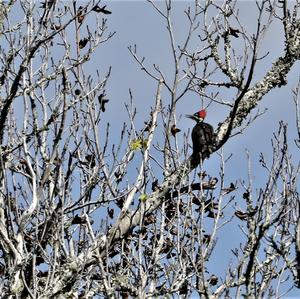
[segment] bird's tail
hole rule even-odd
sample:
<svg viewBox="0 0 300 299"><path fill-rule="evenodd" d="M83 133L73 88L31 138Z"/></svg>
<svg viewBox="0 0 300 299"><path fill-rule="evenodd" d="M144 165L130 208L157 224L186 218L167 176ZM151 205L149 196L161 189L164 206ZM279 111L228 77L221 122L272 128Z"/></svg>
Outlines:
<svg viewBox="0 0 300 299"><path fill-rule="evenodd" d="M200 162L200 158L201 158L199 153L196 153L194 151L190 158L191 166L192 168L196 168L199 164Z"/></svg>

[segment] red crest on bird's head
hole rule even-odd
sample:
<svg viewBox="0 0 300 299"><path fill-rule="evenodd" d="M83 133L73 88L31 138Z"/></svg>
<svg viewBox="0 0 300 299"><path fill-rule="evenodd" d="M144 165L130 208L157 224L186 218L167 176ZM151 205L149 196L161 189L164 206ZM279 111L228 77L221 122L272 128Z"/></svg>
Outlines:
<svg viewBox="0 0 300 299"><path fill-rule="evenodd" d="M206 111L203 109L199 111L198 114L199 118L203 119L204 120L206 116Z"/></svg>
<svg viewBox="0 0 300 299"><path fill-rule="evenodd" d="M185 115L189 118L192 119L198 123L201 122L203 122L206 116L206 110L203 109L197 112L192 115Z"/></svg>

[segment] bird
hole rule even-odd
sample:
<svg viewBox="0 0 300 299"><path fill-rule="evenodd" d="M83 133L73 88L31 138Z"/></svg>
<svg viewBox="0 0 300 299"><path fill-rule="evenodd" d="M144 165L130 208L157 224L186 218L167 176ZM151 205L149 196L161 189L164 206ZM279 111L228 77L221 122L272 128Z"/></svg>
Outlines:
<svg viewBox="0 0 300 299"><path fill-rule="evenodd" d="M193 129L191 134L193 146L193 152L191 158L191 162L192 166L197 166L200 162L209 157L216 147L217 140L216 135L212 126L204 121L206 114L206 110L203 109L191 115L187 115L185 116L197 122Z"/></svg>

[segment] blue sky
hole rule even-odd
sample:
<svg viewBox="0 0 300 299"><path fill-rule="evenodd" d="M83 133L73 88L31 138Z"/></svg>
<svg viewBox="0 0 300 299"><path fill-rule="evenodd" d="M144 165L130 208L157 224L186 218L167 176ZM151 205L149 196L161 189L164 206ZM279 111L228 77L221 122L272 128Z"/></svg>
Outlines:
<svg viewBox="0 0 300 299"><path fill-rule="evenodd" d="M107 96L110 100L103 118L102 127L106 128L106 123L110 121L111 129L110 140L111 144L118 142L122 124L128 120L125 103L129 104L129 87L132 91L134 105L137 109L136 128L142 129L144 121L148 119L151 105L153 106L157 83L149 78L140 68L129 53L128 46L136 44L140 55L146 57L146 65L151 66L155 64L160 66L167 78L171 81L174 72L169 39L164 21L146 1L107 1L107 8L113 12L108 17L108 27L110 31L116 31L116 35L106 43L100 46L94 57L87 65L86 70L91 73L95 73L97 68L103 75L111 65L112 75L108 82L106 89ZM264 187L266 175L258 165L259 155L262 151L271 160L271 142L272 134L278 130L278 123L282 120L289 124L288 132L290 141L290 148L294 161L299 161L299 152L294 145L293 140L296 136L295 123L295 108L293 103L291 89L295 87L299 78L300 66L299 61L288 75L288 85L275 89L264 97L258 108L262 112L266 107L268 111L247 128L242 135L237 135L224 145L224 156L233 155L226 167L226 183L247 180L248 168L246 149L250 152L252 164L253 182L257 188ZM284 46L282 36L282 29L279 23L274 21L262 44L260 54L264 55L269 51L269 55L257 65L252 85L262 78L274 60L283 54ZM221 236L218 244L211 260L211 272L221 273L232 257L229 249L238 245L240 241L237 226L229 225ZM177 118L177 125L182 131L177 135L179 147L183 145L184 133L188 133L194 125L191 120L185 118L184 115L193 113L201 108L201 102L198 96L189 92L179 103L176 114ZM173 20L175 43L181 43L187 31L187 22L183 11L187 6L189 1L174 1L174 7ZM241 20L248 32L254 32L256 27L256 9L254 1L238 1ZM217 105L211 105L208 110L207 121L216 127L218 123L223 121L230 111L225 108ZM204 165L206 172L213 176L219 176L219 169L220 159L215 153ZM233 100L235 95L231 91L223 89L220 96L227 100ZM167 93L163 91L163 100L166 107L170 100ZM190 48L197 47L199 41L195 37ZM156 141L163 141L161 135L156 135ZM300 295L299 290L293 290L293 295ZM85 29L82 28L81 37L85 36ZM157 1L158 5L163 5L163 1ZM235 41L239 47L239 40Z"/></svg>
<svg viewBox="0 0 300 299"><path fill-rule="evenodd" d="M149 108L153 103L157 84L142 71L130 54L127 47L136 43L140 55L146 57L145 64L149 66L155 64L159 65L167 77L172 78L173 74L173 66L170 53L170 45L166 27L162 19L146 1L114 1L108 2L108 7L113 12L108 19L108 26L111 31L116 31L115 37L99 49L99 68L104 70L112 65L112 75L107 86L107 94L111 100L103 120L111 121L112 129L117 139L119 135L119 129L123 122L128 120L124 104L129 102L128 89L132 89L134 105L137 109L137 127L142 128L144 120L149 116ZM224 145L224 155L234 154L229 164L228 182L247 175L246 148L250 152L254 165L258 161L260 152L270 153L272 134L278 130L278 125L281 120L289 124L289 137L292 141L296 137L295 122L295 107L293 103L291 89L295 87L297 83L300 66L299 61L288 74L288 85L273 90L265 96L258 106L260 112L267 110L265 114L260 117L246 129L242 135L237 135ZM266 59L258 62L252 84L256 83L270 68L275 59L283 55L284 46L282 36L282 28L278 22L274 21L266 35L260 51L261 56L269 52ZM196 94L188 93L179 104L177 110L177 126L186 134L193 125L192 121L184 117L184 115L193 113L201 107L201 101ZM175 1L174 6L175 10L173 21L175 41L181 42L187 31L187 23L183 11L187 6L187 1ZM240 18L248 32L254 32L256 28L256 9L254 1L239 1ZM216 128L218 123L223 121L230 111L222 106L213 105L209 107L206 120ZM214 171L219 172L217 157L213 157L205 164ZM235 94L223 89L221 97L229 101L234 99ZM255 179L259 181L261 177L259 172L254 169ZM162 97L166 106L170 102L167 95ZM178 141L183 143L183 134L178 134ZM297 158L296 149L291 141L291 148ZM197 46L197 41L192 45ZM162 1L157 3L163 5Z"/></svg>
<svg viewBox="0 0 300 299"><path fill-rule="evenodd" d="M168 78L172 78L173 72L169 40L165 24L161 17L154 11L150 4L143 1L110 1L106 3L113 14L109 16L108 24L111 31L117 31L116 36L101 48L99 52L99 67L107 68L112 65L112 74L107 87L107 93L111 101L104 119L113 120L111 138L119 138L119 128L123 122L127 120L126 111L123 104L129 101L128 88L132 90L134 97L134 104L137 109L137 127L142 128L143 122L149 114L149 106L153 103L156 90L156 83L143 72L131 56L127 47L136 43L140 55L146 57L146 65L150 66L155 63L159 65ZM296 138L295 121L295 108L293 103L291 89L296 86L300 69L299 61L288 74L288 85L273 90L263 98L257 109L262 112L267 107L266 113L249 126L242 135L237 135L224 145L225 158L233 154L226 168L226 180L228 184L240 180L247 180L248 168L246 148L251 155L253 179L254 184L257 188L264 187L264 180L266 175L258 165L259 155L262 152L271 160L271 142L272 134L278 130L278 125L281 120L289 124L288 133L290 141L290 149L294 157L294 161L300 160L292 139ZM282 32L282 27L274 20L261 46L260 55L270 52L266 59L258 62L252 84L262 78L275 59L283 55L284 46ZM234 244L238 245L240 240L237 228L229 225L219 240L223 247L217 246L212 259L212 271L222 271L229 261L230 251ZM185 133L194 126L191 121L181 116L195 112L200 108L200 101L195 94L190 93L185 96L178 106L177 113L177 126ZM183 11L189 1L175 1L174 6L175 10L173 20L175 41L180 43L187 30L187 24ZM254 1L238 1L240 13L240 19L248 32L254 32L256 28L256 9ZM221 122L228 113L224 107L213 105L208 109L207 121L215 127ZM204 168L209 174L218 176L219 170L219 157L215 155L205 162ZM233 100L233 94L229 92L224 92L224 99ZM183 135L178 134L179 143L183 142ZM290 295L300 295L299 290L295 290ZM169 100L166 95L163 99L166 106ZM164 2L155 2L162 6ZM195 39L193 46L197 46Z"/></svg>

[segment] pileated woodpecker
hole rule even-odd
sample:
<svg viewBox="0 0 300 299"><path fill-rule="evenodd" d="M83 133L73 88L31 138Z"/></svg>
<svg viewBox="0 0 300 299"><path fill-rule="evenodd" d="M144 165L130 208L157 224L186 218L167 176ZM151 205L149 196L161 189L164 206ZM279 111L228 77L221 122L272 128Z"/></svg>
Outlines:
<svg viewBox="0 0 300 299"><path fill-rule="evenodd" d="M198 123L194 127L192 131L193 152L191 162L194 167L199 164L201 160L208 158L213 151L216 145L216 136L213 127L209 124L204 122L206 115L206 110L201 110L192 115L187 115L187 117L193 119Z"/></svg>

